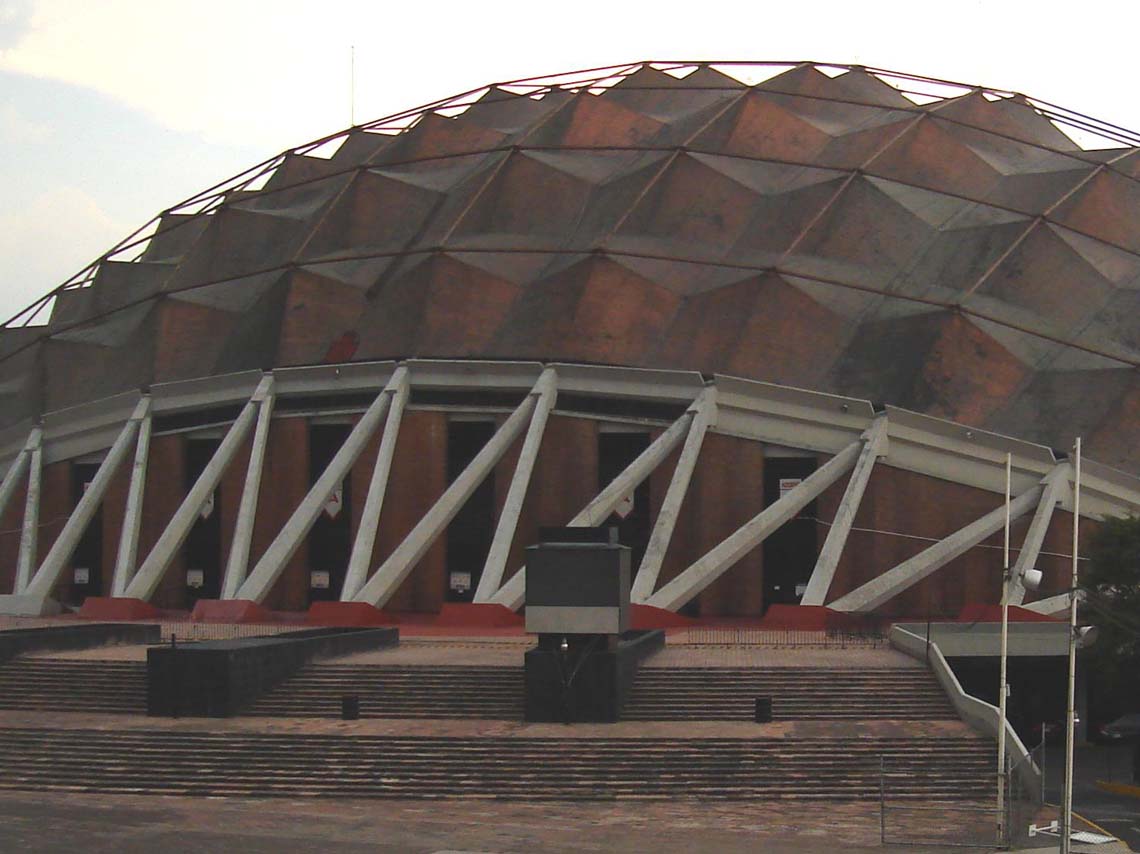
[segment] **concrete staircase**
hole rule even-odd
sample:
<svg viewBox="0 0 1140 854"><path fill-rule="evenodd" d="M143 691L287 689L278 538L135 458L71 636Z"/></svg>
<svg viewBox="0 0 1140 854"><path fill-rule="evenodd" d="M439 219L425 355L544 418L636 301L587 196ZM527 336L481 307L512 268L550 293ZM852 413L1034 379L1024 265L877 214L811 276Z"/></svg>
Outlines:
<svg viewBox="0 0 1140 854"><path fill-rule="evenodd" d="M140 662L53 659L21 656L0 665L0 710L65 711L96 713L127 713L146 714L146 663Z"/></svg>
<svg viewBox="0 0 1140 854"><path fill-rule="evenodd" d="M714 738L682 739L646 738L606 739L398 737L143 730L79 730L0 728L0 788L10 789L209 796L314 796L420 798L492 797L519 800L603 800L619 798L774 799L853 800L878 798L881 762L885 762L892 799L973 799L989 791L993 747L987 740L965 737L748 739Z"/></svg>
<svg viewBox="0 0 1140 854"><path fill-rule="evenodd" d="M756 696L772 697L773 720L957 720L957 715L932 673L923 668L876 668L840 669L803 667L753 668L663 668L644 667L639 670L622 715L622 720L753 720Z"/></svg>
<svg viewBox="0 0 1140 854"><path fill-rule="evenodd" d="M311 665L262 696L245 714L278 717L335 717L340 715L342 695L351 694L359 696L360 716L364 718L446 718L522 720L524 707L523 667L495 666L441 666L335 665L320 663Z"/></svg>

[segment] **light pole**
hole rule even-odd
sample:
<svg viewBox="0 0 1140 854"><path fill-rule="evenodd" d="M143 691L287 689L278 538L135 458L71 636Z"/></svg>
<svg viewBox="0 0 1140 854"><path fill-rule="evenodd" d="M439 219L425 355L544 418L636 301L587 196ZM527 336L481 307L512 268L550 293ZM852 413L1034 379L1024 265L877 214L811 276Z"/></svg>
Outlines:
<svg viewBox="0 0 1140 854"><path fill-rule="evenodd" d="M997 801L998 845L1004 845L1007 837L1007 831L1005 815L1005 766L1007 695L1008 607L1010 579L1009 545L1010 535L1011 471L1011 454L1007 452L1005 472L1005 512L1003 558L1003 585L1001 605L1000 664L999 689L999 716L997 770Z"/></svg>
<svg viewBox="0 0 1140 854"><path fill-rule="evenodd" d="M1008 616L1011 575L1009 555L1010 537L1011 473L1012 465L1011 454L1006 454L1005 506L1005 522L1003 556L1003 587L1001 601L1001 616L1000 651L998 752L997 763L997 819L999 844L1006 844L1008 840L1008 830L1005 811L1006 779L1006 742L1008 685L1007 674L1008 652ZM1020 574L1019 581L1026 590L1037 590L1043 574L1035 568L1024 568Z"/></svg>
<svg viewBox="0 0 1140 854"><path fill-rule="evenodd" d="M1081 456L1081 438L1077 437L1075 445L1072 550L1072 574L1070 587L1069 618L1068 683L1066 721L1066 749L1062 813L1061 854L1071 854L1072 813L1073 761L1075 710L1075 675L1077 642L1078 562Z"/></svg>

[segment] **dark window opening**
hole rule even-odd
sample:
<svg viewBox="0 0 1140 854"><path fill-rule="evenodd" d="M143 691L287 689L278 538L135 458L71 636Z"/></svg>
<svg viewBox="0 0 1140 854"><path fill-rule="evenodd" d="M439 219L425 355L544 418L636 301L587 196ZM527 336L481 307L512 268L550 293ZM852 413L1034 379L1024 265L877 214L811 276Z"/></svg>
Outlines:
<svg viewBox="0 0 1140 854"><path fill-rule="evenodd" d="M812 501L795 516L768 537L763 544L764 610L773 604L799 604L816 563L817 549L816 502ZM764 507L772 505L816 470L817 462L814 457L794 458L770 457L764 460Z"/></svg>
<svg viewBox="0 0 1140 854"><path fill-rule="evenodd" d="M447 602L471 602L478 584L493 540L495 521L495 479L493 470L475 490L448 526L446 537L446 562L445 597ZM451 421L448 426L447 475L449 485L463 472L495 432L496 423L484 421Z"/></svg>
<svg viewBox="0 0 1140 854"><path fill-rule="evenodd" d="M103 510L100 504L80 538L72 557L72 577L67 600L72 604L80 604L87 596L103 596ZM99 464L74 463L71 467L72 508L76 507L99 469Z"/></svg>
<svg viewBox="0 0 1140 854"><path fill-rule="evenodd" d="M215 490L201 507L188 535L183 548L185 563L185 585L190 608L200 599L217 599L220 595L222 579L221 510L219 490ZM217 451L220 441L214 438L206 439L191 438L186 441L185 491L190 491Z"/></svg>
<svg viewBox="0 0 1140 854"><path fill-rule="evenodd" d="M616 526L619 530L619 542L631 548L631 572L636 574L646 549L650 534L649 478L645 478L624 500L605 522L604 526ZM650 433L600 433L598 440L598 491L604 489L634 460L650 445Z"/></svg>
<svg viewBox="0 0 1140 854"><path fill-rule="evenodd" d="M352 546L351 517L351 478L346 476L326 501L308 536L309 595L310 601L338 601L341 595ZM351 431L351 424L314 424L309 427L309 485L315 484L341 447Z"/></svg>

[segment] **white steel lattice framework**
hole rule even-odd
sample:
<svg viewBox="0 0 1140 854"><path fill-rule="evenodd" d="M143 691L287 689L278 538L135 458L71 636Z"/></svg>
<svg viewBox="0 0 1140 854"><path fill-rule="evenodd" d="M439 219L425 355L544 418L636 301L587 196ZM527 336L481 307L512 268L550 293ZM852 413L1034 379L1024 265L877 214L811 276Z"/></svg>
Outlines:
<svg viewBox="0 0 1140 854"><path fill-rule="evenodd" d="M1002 506L840 598L828 601L830 578L872 466L888 466L986 490L998 497L1004 492L1004 454L1013 456L1013 516L1035 515L1023 548L1028 562L1041 549L1042 528L1054 508L1072 509L1070 465L1050 449L891 407L878 411L865 401L722 376L706 381L699 374L562 364L412 360L404 363L360 363L254 372L158 386L145 395L122 395L54 414L4 451L9 469L0 487L0 499L10 501L21 478L34 485L41 464L101 453L100 469L48 554L37 565L34 552L37 489L27 489L29 504L15 589L0 598L0 612L45 614L53 609L50 594L115 473L134 452L133 473L113 583L113 593L146 600L153 594L193 518L232 462L236 445L251 433L263 434L276 402L326 398L331 392L373 395L344 444L256 565L248 568L247 534L237 534L226 570L223 598L262 601L329 495L375 432L383 431L368 502L342 599L381 607L515 440L523 441L505 509L499 516L496 540L510 539L524 504L547 418L554 413L614 419L574 408L582 398L676 406L681 413L674 421L634 418L663 428L659 437L567 524L597 525L675 449L681 454L638 575L634 600L673 611L687 603L831 484L852 473L804 601L853 612L869 611L923 579L1001 528ZM410 406L409 390L464 390L521 394L523 402L506 411L495 435L392 553L377 567L360 566L385 505L400 498L384 492L401 414ZM671 522L694 469L699 469L701 440L709 432L830 457L817 471L660 588L651 575L670 544ZM154 417L210 412L241 404L218 449L147 557L135 568L139 519L147 499L139 486ZM1085 460L1080 511L1089 517L1133 513L1140 509L1140 480ZM476 600L518 608L523 604L524 568L509 576L504 571L505 548L492 549ZM254 439L236 529L247 530L256 507L264 440Z"/></svg>

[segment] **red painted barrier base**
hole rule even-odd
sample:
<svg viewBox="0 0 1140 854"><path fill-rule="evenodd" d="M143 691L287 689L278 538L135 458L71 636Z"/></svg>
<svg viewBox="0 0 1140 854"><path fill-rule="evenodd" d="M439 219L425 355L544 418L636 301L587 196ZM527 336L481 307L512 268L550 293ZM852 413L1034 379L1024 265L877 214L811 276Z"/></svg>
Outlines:
<svg viewBox="0 0 1140 854"><path fill-rule="evenodd" d="M114 597L87 597L78 611L79 616L85 619L104 621L145 620L159 618L161 614L160 610L152 605L136 598Z"/></svg>
<svg viewBox="0 0 1140 854"><path fill-rule="evenodd" d="M348 627L392 625L398 622L392 615L364 602L348 602L330 601L311 604L304 621L307 625Z"/></svg>
<svg viewBox="0 0 1140 854"><path fill-rule="evenodd" d="M693 626L698 624L697 620L664 609L642 604L630 604L630 617L631 627L638 630L653 629L678 628Z"/></svg>
<svg viewBox="0 0 1140 854"><path fill-rule="evenodd" d="M514 612L502 605L489 603L444 603L436 624L442 626L499 628L521 626L526 623L523 616Z"/></svg>
<svg viewBox="0 0 1140 854"><path fill-rule="evenodd" d="M259 604L249 600L215 600L203 599L196 603L190 618L195 622L240 623L271 623L276 621L274 614Z"/></svg>

